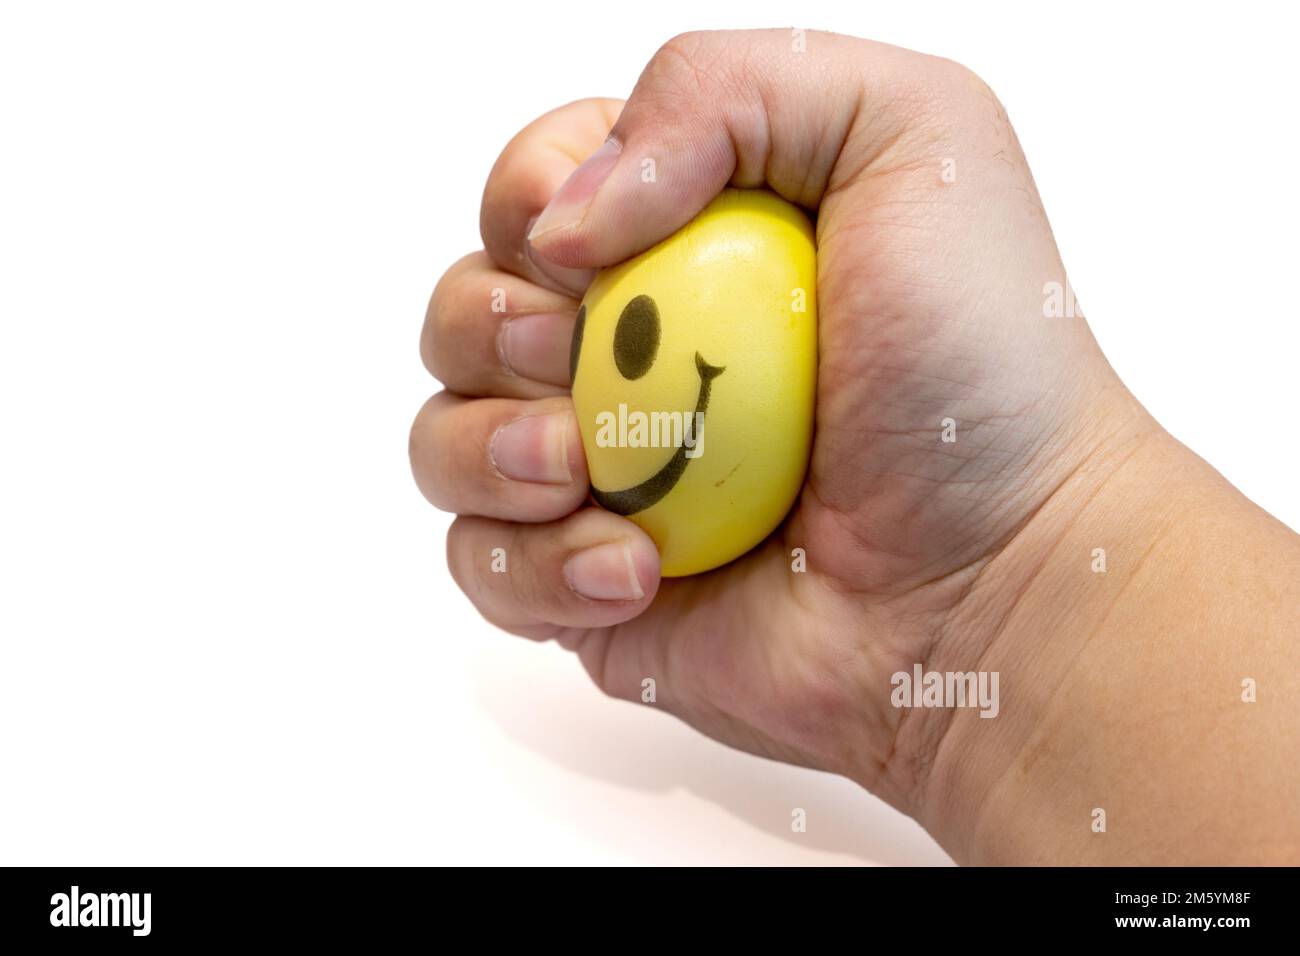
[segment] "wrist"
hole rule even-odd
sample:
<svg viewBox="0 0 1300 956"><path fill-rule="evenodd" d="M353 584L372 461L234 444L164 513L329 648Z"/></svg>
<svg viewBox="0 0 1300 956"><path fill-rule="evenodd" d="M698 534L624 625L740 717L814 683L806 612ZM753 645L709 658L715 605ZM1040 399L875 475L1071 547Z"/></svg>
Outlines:
<svg viewBox="0 0 1300 956"><path fill-rule="evenodd" d="M1064 807L1050 777L1041 775L1043 755L1065 765L1076 755L1053 749L1089 730L1062 718L1060 702L1097 677L1086 672L1088 647L1106 630L1105 620L1130 593L1155 542L1165 533L1178 498L1169 492L1180 467L1178 446L1128 395L1081 428L1071 454L1061 455L1062 478L1018 530L969 575L960 598L946 616L922 665L924 672L957 673L997 674L996 716L981 717L978 709L932 710L909 728L907 744L923 755L913 812L960 863L1048 862L1061 836L1054 830L1077 824L1079 836L1088 835L1090 806Z"/></svg>
<svg viewBox="0 0 1300 956"><path fill-rule="evenodd" d="M971 669L963 658L979 646L978 669L1000 672L1000 705L997 720L956 711L937 738L916 814L959 862L1010 864L1040 863L1205 864L1294 862L1300 852L1300 822L1291 796L1300 785L1294 754L1300 751L1300 681L1292 664L1300 627L1300 538L1249 502L1216 472L1142 413L1098 446L1007 546L987 564L936 646L931 669ZM1262 683L1269 695L1257 705L1242 696L1243 676Z"/></svg>

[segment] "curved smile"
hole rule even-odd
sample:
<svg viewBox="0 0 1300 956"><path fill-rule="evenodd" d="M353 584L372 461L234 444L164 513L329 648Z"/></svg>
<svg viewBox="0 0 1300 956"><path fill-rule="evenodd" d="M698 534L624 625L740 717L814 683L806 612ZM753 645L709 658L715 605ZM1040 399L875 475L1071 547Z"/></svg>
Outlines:
<svg viewBox="0 0 1300 956"><path fill-rule="evenodd" d="M591 486L592 498L602 507L616 514L627 516L644 510L654 505L669 493L681 478L689 461L686 445L684 441L664 466L648 479L632 487L618 491L606 492ZM695 414L691 420L702 424L709 400L712 380L722 373L726 368L709 365L697 351L695 361L700 380Z"/></svg>

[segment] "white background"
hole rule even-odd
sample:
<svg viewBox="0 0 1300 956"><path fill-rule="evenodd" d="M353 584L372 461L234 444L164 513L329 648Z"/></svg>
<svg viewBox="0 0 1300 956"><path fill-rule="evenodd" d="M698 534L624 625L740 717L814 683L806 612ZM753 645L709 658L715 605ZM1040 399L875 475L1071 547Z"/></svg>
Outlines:
<svg viewBox="0 0 1300 956"><path fill-rule="evenodd" d="M1264 507L1298 527L1296 393L1297 56L1283 5L1051 5L811 3L534 4L6 4L0 18L0 864L513 862L946 863L948 858L920 829L845 781L728 752L652 709L602 699L563 651L513 639L480 622L450 582L441 559L446 518L428 509L411 482L405 454L409 421L432 389L415 349L426 298L442 268L477 245L478 192L499 149L530 118L576 97L626 94L658 44L687 28L762 25L824 27L947 55L976 69L1001 96L1022 139L1081 301L1112 363L1154 414ZM791 808L807 809L808 833L791 833Z"/></svg>

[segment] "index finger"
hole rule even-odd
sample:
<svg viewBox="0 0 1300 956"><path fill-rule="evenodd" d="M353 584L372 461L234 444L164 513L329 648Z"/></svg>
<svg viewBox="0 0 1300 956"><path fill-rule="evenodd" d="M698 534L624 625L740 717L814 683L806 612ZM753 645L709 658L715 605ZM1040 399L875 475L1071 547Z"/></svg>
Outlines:
<svg viewBox="0 0 1300 956"><path fill-rule="evenodd" d="M623 100L594 98L576 101L545 114L520 131L504 149L490 173L481 204L480 231L486 251L499 268L557 291L580 295L590 282L591 270L569 269L534 258L526 238L531 226L556 191L582 162L602 145L622 109Z"/></svg>

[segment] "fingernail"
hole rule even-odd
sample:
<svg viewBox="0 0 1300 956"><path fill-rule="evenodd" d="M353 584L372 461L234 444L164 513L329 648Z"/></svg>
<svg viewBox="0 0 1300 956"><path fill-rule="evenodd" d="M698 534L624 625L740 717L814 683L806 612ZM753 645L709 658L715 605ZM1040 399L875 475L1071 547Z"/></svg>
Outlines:
<svg viewBox="0 0 1300 956"><path fill-rule="evenodd" d="M504 477L520 481L557 484L565 484L572 480L569 458L570 429L576 427L576 421L568 411L546 414L531 415L508 423L497 429L490 442L489 455L493 465Z"/></svg>
<svg viewBox="0 0 1300 956"><path fill-rule="evenodd" d="M540 382L561 386L568 385L569 346L572 338L575 319L574 314L536 313L507 319L503 324L498 337L498 356L504 367L514 375Z"/></svg>
<svg viewBox="0 0 1300 956"><path fill-rule="evenodd" d="M576 552L566 562L563 569L566 580L574 591L590 600L619 601L640 600L644 595L644 591L639 581L630 545L627 539L605 543Z"/></svg>
<svg viewBox="0 0 1300 956"><path fill-rule="evenodd" d="M564 228L581 221L600 187L606 179L619 158L621 146L616 140L608 139L599 149L578 166L557 191L533 225L528 234L529 243L551 230Z"/></svg>

